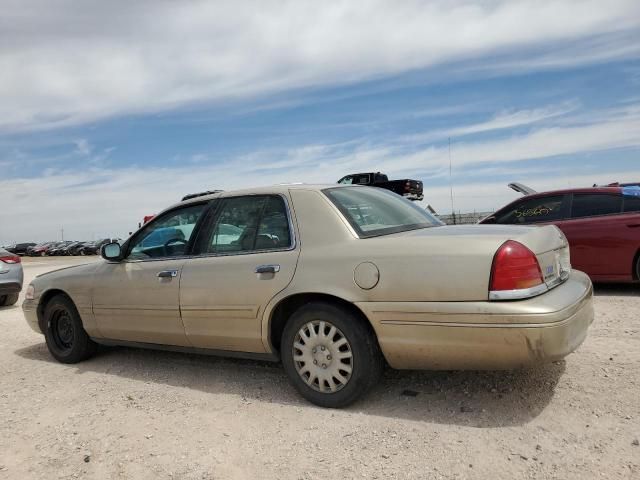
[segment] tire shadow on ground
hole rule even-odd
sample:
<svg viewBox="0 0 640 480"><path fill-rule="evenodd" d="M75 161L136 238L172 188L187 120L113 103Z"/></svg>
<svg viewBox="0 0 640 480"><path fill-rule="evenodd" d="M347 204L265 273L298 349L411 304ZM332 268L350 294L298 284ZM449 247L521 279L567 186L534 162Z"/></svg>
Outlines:
<svg viewBox="0 0 640 480"><path fill-rule="evenodd" d="M561 361L535 368L511 371L400 371L387 368L381 382L362 399L346 409L348 412L442 424L451 424L484 428L494 428L525 424L537 417L552 400L557 385L565 370L565 362ZM255 403L262 402L317 409L299 396L288 382L284 371L279 363L120 347L101 347L96 356L89 360L72 366L78 374L90 372L121 377L134 380L197 390L205 393L238 395ZM19 356L28 360L50 363L68 370L69 365L58 364L51 356L43 342L14 351Z"/></svg>
<svg viewBox="0 0 640 480"><path fill-rule="evenodd" d="M640 296L640 284L634 284L596 283L594 286L594 296Z"/></svg>

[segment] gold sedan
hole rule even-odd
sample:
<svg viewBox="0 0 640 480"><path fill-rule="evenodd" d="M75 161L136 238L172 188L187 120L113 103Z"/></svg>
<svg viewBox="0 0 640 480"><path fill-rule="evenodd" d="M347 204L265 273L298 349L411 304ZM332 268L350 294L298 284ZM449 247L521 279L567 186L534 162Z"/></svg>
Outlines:
<svg viewBox="0 0 640 480"><path fill-rule="evenodd" d="M123 345L280 360L294 387L311 402L326 407L342 407L354 401L378 381L385 363L396 369L510 369L563 358L581 344L593 319L592 286L586 274L571 270L567 240L556 227L470 226L446 226L418 206L392 193L371 187L292 185L194 196L162 212L121 245L112 242L101 249L105 261L63 269L39 276L29 285L23 308L27 322L36 332L43 333L52 356L63 363L74 363L92 356L97 344Z"/></svg>

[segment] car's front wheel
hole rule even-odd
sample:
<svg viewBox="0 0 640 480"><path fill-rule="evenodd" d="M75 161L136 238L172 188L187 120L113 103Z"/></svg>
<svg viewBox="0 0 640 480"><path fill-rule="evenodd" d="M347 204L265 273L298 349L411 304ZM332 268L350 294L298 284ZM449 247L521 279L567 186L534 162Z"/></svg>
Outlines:
<svg viewBox="0 0 640 480"><path fill-rule="evenodd" d="M384 362L375 336L360 318L347 310L333 304L314 302L302 307L294 313L285 326L281 342L281 355L284 368L292 383L302 396L311 402L322 407L339 408L351 404L376 384L382 374Z"/></svg>
<svg viewBox="0 0 640 480"><path fill-rule="evenodd" d="M66 295L56 295L47 304L44 312L45 326L45 338L47 346L52 356L61 363L76 363L91 357L95 352L97 345L89 337L83 327L81 319L73 302Z"/></svg>
<svg viewBox="0 0 640 480"><path fill-rule="evenodd" d="M11 306L15 304L18 300L19 296L19 294L15 293L13 294L9 294L2 296L0 296L0 306Z"/></svg>

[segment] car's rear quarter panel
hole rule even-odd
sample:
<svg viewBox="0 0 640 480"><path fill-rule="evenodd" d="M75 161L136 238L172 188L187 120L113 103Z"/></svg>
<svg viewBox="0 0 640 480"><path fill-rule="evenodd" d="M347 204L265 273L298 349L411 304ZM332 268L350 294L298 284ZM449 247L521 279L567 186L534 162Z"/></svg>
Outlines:
<svg viewBox="0 0 640 480"><path fill-rule="evenodd" d="M356 304L371 321L386 360L394 369L511 369L562 358L581 344L593 319L592 291L591 282L585 274L575 271L567 282L546 293L532 299L506 302L365 302Z"/></svg>
<svg viewBox="0 0 640 480"><path fill-rule="evenodd" d="M301 242L301 253L294 278L290 285L275 298L265 312L263 335L268 339L268 319L273 308L282 298L299 293L326 293L354 303L371 322L387 361L394 368L513 368L546 358L558 358L577 346L592 319L591 283L585 275L575 271L571 280L543 295L529 300L505 302L488 302L489 277L494 253L509 237L521 241L538 254L560 248L565 239L554 226L546 228L501 226L441 227L359 240L338 211L320 191L294 190L292 196ZM379 269L379 283L369 290L358 287L354 280L354 269L362 262L373 262ZM574 317L580 328L573 333L574 323L566 320Z"/></svg>

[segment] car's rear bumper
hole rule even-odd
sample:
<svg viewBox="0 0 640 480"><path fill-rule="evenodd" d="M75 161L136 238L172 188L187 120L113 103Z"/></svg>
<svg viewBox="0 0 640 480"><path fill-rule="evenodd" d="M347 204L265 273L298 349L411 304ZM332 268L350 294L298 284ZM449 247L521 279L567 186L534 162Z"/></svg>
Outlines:
<svg viewBox="0 0 640 480"><path fill-rule="evenodd" d="M509 369L558 360L575 350L586 338L587 330L593 319L592 286L588 277L581 272L574 271L565 283L542 295L526 300L503 302L382 302L369 302L357 304L371 320L384 355L391 367L401 369Z"/></svg>
<svg viewBox="0 0 640 480"><path fill-rule="evenodd" d="M19 293L20 292L22 288L22 284L18 282L7 282L5 283L0 283L0 296L11 294Z"/></svg>

